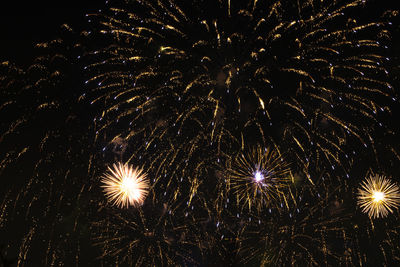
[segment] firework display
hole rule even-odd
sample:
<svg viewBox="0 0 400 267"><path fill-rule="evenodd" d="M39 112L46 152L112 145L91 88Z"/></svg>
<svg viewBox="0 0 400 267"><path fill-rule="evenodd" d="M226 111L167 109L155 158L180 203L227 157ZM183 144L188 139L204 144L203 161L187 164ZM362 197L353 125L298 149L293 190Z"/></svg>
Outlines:
<svg viewBox="0 0 400 267"><path fill-rule="evenodd" d="M268 0L114 0L106 2L101 10L87 14L88 23L78 32L63 24L59 39L36 44L37 55L26 68L10 62L1 62L0 69L0 247L1 264L10 262L20 266L76 265L131 266L395 266L400 264L399 225L400 190L398 186L400 152L397 119L399 111L398 97L400 56L395 47L400 30L399 11L362 0L306 0L290 1Z"/></svg>
<svg viewBox="0 0 400 267"><path fill-rule="evenodd" d="M350 23L349 13L363 6L363 1L349 1L343 5L334 1L326 6L317 7L318 1L307 1L295 8L280 2L266 1L195 1L194 5L164 1L133 1L90 17L101 25L100 33L112 40L109 46L93 52L92 63L85 67L89 74L88 85L94 86L93 93L86 95L92 104L99 108L99 134L107 134L110 145L115 138L145 139L144 145L139 144L137 149L158 163L160 169L183 164L175 162L183 152L185 161L190 161L200 147L214 145L218 154L226 153L240 145L242 141L257 140L261 145L274 146L288 154L295 168L307 172L316 164L339 170L348 171L350 158L361 150L371 149L374 145L371 125L378 125L378 114L386 111L393 97L393 88L387 78L387 39L384 34L388 22ZM153 159L150 152L154 147L165 156ZM109 133L113 125L125 130ZM177 152L171 153L170 145ZM204 10L214 10L206 14Z"/></svg>

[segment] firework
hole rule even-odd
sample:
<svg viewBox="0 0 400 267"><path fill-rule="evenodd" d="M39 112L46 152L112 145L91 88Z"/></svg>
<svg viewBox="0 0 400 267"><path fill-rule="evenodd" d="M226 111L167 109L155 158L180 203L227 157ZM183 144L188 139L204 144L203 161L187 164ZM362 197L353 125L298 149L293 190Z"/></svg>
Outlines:
<svg viewBox="0 0 400 267"><path fill-rule="evenodd" d="M400 190L397 184L394 183L389 179L384 176L376 175L370 175L360 186L358 190L358 204L361 208L363 212L367 213L369 217L373 218L386 217L390 213L392 213L394 208L400 207Z"/></svg>
<svg viewBox="0 0 400 267"><path fill-rule="evenodd" d="M197 1L189 4L172 1L133 1L93 16L100 24L99 34L112 38L112 43L93 52L85 69L91 76L86 82L91 89L85 96L99 111L96 121L99 135L106 134L110 141L123 135L127 140L147 140L133 145L160 170L158 175L163 175L166 168L174 169L201 154L202 149L217 149L214 154L233 154L230 150L243 139L257 144L271 144L286 152L293 166L308 171L313 164L323 165L330 169L347 169L356 151L372 148L375 142L370 130L378 123L378 114L388 111L387 102L392 101L393 89L387 81L386 39L378 40L387 23L383 22L357 23L350 14L364 5L364 1L333 1L319 5L310 0L300 1L293 7L280 1ZM168 178L179 180L183 173L176 172ZM115 125L123 130L115 132ZM207 13L203 10L214 10Z"/></svg>
<svg viewBox="0 0 400 267"><path fill-rule="evenodd" d="M139 266L185 266L189 263L193 265L196 261L194 256L201 246L195 235L196 231L194 222L191 216L184 217L180 214L179 205L162 201L161 195L153 201L149 201L146 206L132 211L122 210L122 213L116 213L108 209L101 208L102 212L98 219L91 224L94 231L94 236L95 244L101 248L103 252L101 257L106 265L118 263Z"/></svg>
<svg viewBox="0 0 400 267"><path fill-rule="evenodd" d="M259 146L251 150L246 154L242 153L235 158L228 172L231 189L237 197L238 202L242 202L250 208L255 205L259 210L263 205L268 206L272 200L284 197L283 189L289 187L291 180L290 170L287 165L277 151L267 148L264 149Z"/></svg>
<svg viewBox="0 0 400 267"><path fill-rule="evenodd" d="M104 191L110 202L114 205L118 206L122 208L127 208L131 205L132 206L137 206L141 205L144 201L148 193L149 183L147 176L142 169L134 168L127 164L117 163L119 164L113 164L114 168L108 167L109 172L104 175L101 181L103 184Z"/></svg>
<svg viewBox="0 0 400 267"><path fill-rule="evenodd" d="M12 261L3 264L26 265L28 261L35 265L48 266L54 264L73 265L78 254L77 242L71 240L71 236L83 229L81 224L75 228L67 226L72 206L80 206L81 211L70 217L79 216L91 217L84 209L87 202L81 198L82 181L88 181L87 165L82 163L88 161L90 142L86 144L90 126L77 122L77 104L75 94L78 89L76 77L80 75L80 70L72 66L76 60L73 50L79 46L75 40L60 39L38 44L35 49L36 57L24 67L12 64L2 63L0 73L0 177L1 183L0 188L0 235L2 239L0 247L4 245L4 255L12 256ZM57 233L57 238L42 233ZM24 228L15 227L24 220ZM8 246L14 240L17 247Z"/></svg>
<svg viewBox="0 0 400 267"><path fill-rule="evenodd" d="M294 192L293 203L288 209L276 208L264 210L260 213L249 213L251 220L246 219L239 237L240 242L238 250L243 265L260 266L336 266L346 263L350 265L365 264L365 260L370 260L365 254L365 246L371 246L371 244L363 244L363 238L371 239L371 237L367 230L354 219L354 212L347 208L346 201L351 195L348 188L342 188L323 183L319 183L312 186L306 184ZM380 253L375 255L381 261L386 262Z"/></svg>

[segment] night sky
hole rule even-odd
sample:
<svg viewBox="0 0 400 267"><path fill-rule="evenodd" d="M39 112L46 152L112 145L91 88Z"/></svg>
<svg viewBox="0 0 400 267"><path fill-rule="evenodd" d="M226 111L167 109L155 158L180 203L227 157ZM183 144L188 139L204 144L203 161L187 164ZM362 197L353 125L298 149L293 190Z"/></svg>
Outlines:
<svg viewBox="0 0 400 267"><path fill-rule="evenodd" d="M273 1L229 0L178 0L40 1L12 1L0 4L0 214L0 266L349 266L400 266L400 92L400 5L388 0L373 0L340 9L348 0L338 0L326 10L327 2L321 0ZM374 188L382 179L393 189ZM389 201L389 209L382 208L381 201ZM384 192L378 201L375 192ZM35 48L36 43L46 43L40 48Z"/></svg>

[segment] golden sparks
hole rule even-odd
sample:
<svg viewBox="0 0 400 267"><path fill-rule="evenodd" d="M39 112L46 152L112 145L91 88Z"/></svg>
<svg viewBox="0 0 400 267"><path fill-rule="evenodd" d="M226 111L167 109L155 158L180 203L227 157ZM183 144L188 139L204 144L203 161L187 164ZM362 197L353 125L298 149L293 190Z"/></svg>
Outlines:
<svg viewBox="0 0 400 267"><path fill-rule="evenodd" d="M235 158L229 171L230 175L230 187L236 194L238 202L243 202L251 209L253 205L259 211L264 205L268 206L269 202L274 199L278 199L285 195L283 193L284 188L288 187L291 181L290 170L288 166L278 152L272 149L259 147L249 150L248 153L244 153Z"/></svg>
<svg viewBox="0 0 400 267"><path fill-rule="evenodd" d="M136 207L142 205L148 193L149 183L147 178L147 174L143 172L143 169L135 168L127 164L117 163L119 164L113 164L113 168L108 167L108 172L105 173L101 180L103 184L104 191L108 199L112 204L121 208L127 208L130 206L134 206Z"/></svg>
<svg viewBox="0 0 400 267"><path fill-rule="evenodd" d="M382 218L393 212L393 208L397 208L400 204L400 190L398 186L389 179L384 176L372 175L364 181L361 186L358 190L358 204L362 209L363 212L368 213L370 218Z"/></svg>

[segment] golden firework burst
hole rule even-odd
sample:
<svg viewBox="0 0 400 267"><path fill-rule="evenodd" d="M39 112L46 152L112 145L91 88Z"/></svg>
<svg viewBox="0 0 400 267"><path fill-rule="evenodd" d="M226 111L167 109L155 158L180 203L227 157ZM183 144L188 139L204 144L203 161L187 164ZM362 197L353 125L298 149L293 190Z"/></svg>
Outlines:
<svg viewBox="0 0 400 267"><path fill-rule="evenodd" d="M140 206L144 201L148 193L149 183L147 178L147 174L143 172L143 169L135 168L134 169L131 165L119 163L117 164L113 164L113 168L108 167L108 171L103 176L101 180L103 184L104 191L108 199L112 204L120 207L121 208L127 208L130 206Z"/></svg>
<svg viewBox="0 0 400 267"><path fill-rule="evenodd" d="M392 213L394 208L397 208L400 204L400 190L397 184L394 183L389 179L384 176L376 175L370 175L360 186L358 190L358 204L362 209L363 213L368 213L369 218L373 218L386 217L389 212Z"/></svg>
<svg viewBox="0 0 400 267"><path fill-rule="evenodd" d="M236 194L238 202L244 202L250 209L254 205L258 210L264 205L268 205L271 200L284 196L283 189L289 186L291 179L290 170L287 164L278 152L269 148L263 148L259 146L249 150L248 153L243 153L234 159L230 168L230 187Z"/></svg>

